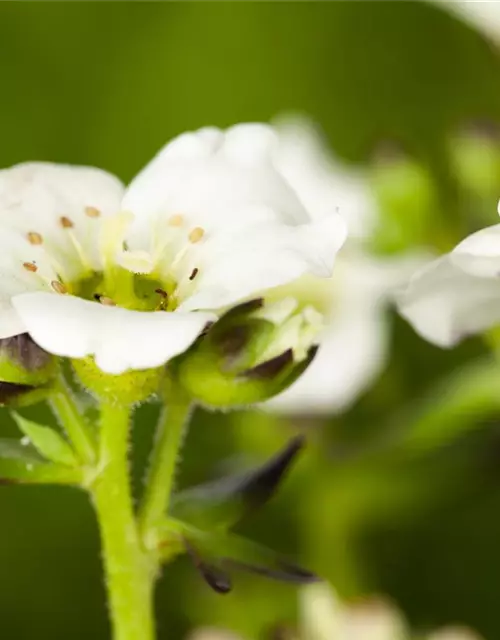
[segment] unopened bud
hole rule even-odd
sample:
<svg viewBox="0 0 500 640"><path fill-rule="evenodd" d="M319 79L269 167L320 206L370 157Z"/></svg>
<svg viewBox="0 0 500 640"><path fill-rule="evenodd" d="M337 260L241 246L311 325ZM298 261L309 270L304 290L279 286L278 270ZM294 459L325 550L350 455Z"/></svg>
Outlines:
<svg viewBox="0 0 500 640"><path fill-rule="evenodd" d="M172 368L180 383L194 398L208 406L225 408L261 402L283 391L305 370L315 355L318 335L323 326L321 314L311 307L301 309L295 299L288 298L266 305L263 298L244 303L230 310L197 341L189 351L181 356L173 363Z"/></svg>

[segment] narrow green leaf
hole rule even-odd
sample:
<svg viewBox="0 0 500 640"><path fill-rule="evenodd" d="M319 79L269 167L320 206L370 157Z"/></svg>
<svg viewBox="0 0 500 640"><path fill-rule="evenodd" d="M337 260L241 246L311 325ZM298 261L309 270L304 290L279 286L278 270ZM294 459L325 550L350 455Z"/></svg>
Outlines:
<svg viewBox="0 0 500 640"><path fill-rule="evenodd" d="M69 445L54 429L40 425L17 414L12 414L19 428L29 439L33 445L44 457L53 462L72 467L76 467L78 464L77 458Z"/></svg>
<svg viewBox="0 0 500 640"><path fill-rule="evenodd" d="M185 551L191 556L195 565L207 583L215 590L222 593L226 592L232 587L228 573L234 571L243 571L255 573L272 579L299 584L307 584L318 580L316 575L296 565L272 550L232 533L210 532L203 531L185 523L169 519L165 523L165 536L171 540L175 528L178 538L184 540Z"/></svg>
<svg viewBox="0 0 500 640"><path fill-rule="evenodd" d="M84 482L83 472L81 469L50 463L38 462L25 462L18 459L0 459L0 484L53 484L80 485Z"/></svg>
<svg viewBox="0 0 500 640"><path fill-rule="evenodd" d="M13 460L27 464L38 464L44 461L43 459L33 447L24 444L18 440L8 439L0 439L0 460Z"/></svg>

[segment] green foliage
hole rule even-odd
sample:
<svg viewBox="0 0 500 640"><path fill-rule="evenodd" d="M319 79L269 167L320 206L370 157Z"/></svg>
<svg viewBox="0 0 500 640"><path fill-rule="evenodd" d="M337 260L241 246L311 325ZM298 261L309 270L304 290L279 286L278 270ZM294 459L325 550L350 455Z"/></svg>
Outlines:
<svg viewBox="0 0 500 640"><path fill-rule="evenodd" d="M53 462L73 467L77 466L77 459L69 444L52 428L40 425L17 414L14 414L14 418L19 428L31 442L38 452L47 459Z"/></svg>

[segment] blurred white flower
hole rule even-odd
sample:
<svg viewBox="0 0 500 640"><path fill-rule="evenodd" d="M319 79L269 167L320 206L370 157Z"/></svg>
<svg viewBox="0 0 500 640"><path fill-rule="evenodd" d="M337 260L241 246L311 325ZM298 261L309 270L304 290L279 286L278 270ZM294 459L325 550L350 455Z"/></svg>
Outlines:
<svg viewBox="0 0 500 640"><path fill-rule="evenodd" d="M413 326L422 337L442 347L450 347L472 334L484 331L500 322L500 223L481 230L469 236L459 244L449 253L441 257L414 274L407 288L398 296L398 307L400 312Z"/></svg>
<svg viewBox="0 0 500 640"><path fill-rule="evenodd" d="M327 413L345 409L378 375L386 360L390 328L387 307L391 294L406 281L421 261L421 256L377 257L370 253L366 242L374 232L380 215L364 172L346 168L329 155L319 134L310 123L301 120L285 121L277 124L280 142L276 155L276 164L314 217L325 215L327 211L337 210L345 219L349 229L349 238L339 254L334 273L330 279L321 281L305 277L290 285L273 293L278 297L287 293L303 303L313 305L325 315L326 323L318 354L307 370L289 389L266 404L278 412L294 413L307 412Z"/></svg>
<svg viewBox="0 0 500 640"><path fill-rule="evenodd" d="M301 590L301 637L308 640L408 640L408 631L403 618L397 609L387 602L380 600L371 600L352 605L343 604L337 597L331 588L323 584L316 584Z"/></svg>
<svg viewBox="0 0 500 640"><path fill-rule="evenodd" d="M426 640L481 640L481 637L475 632L465 627L449 627L435 632L428 635Z"/></svg>
<svg viewBox="0 0 500 640"><path fill-rule="evenodd" d="M0 227L3 247L0 257L0 339L26 332L42 347L53 354L75 358L93 355L99 368L114 375L129 369L144 369L161 365L190 346L216 311L253 294L294 280L305 273L327 278L331 275L334 258L345 237L345 224L336 213L312 217L273 161L277 135L265 125L238 125L224 132L212 127L180 136L167 145L125 190L114 176L96 169L39 163L22 164L0 172Z"/></svg>
<svg viewBox="0 0 500 640"><path fill-rule="evenodd" d="M489 37L498 44L500 44L500 0L438 0L439 4L443 5L456 15L472 25Z"/></svg>
<svg viewBox="0 0 500 640"><path fill-rule="evenodd" d="M354 640L410 640L414 637L400 611L387 600L373 599L355 604L346 604L339 599L331 587L325 584L316 584L301 588L299 596L299 628L297 634L291 632L290 640ZM480 636L465 627L447 627L427 635L417 635L423 640L481 640ZM213 628L198 629L187 640L244 640L226 631Z"/></svg>

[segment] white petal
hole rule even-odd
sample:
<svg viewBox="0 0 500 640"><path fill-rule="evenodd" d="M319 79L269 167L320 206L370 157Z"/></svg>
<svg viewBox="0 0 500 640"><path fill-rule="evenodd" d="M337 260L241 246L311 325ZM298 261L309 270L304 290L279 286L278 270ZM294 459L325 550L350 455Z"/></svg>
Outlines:
<svg viewBox="0 0 500 640"><path fill-rule="evenodd" d="M165 146L159 153L133 181L127 190L123 202L123 208L134 213L138 218L130 237L131 242L138 238L143 243L150 240L147 236L147 226L160 217L165 220L171 215L183 214L189 226L200 226L210 232L229 225L244 226L248 221L243 215L263 206L273 211L274 219L291 224L306 222L309 217L293 190L273 165L273 150L277 140L271 127L248 124L234 127L224 132L214 129L203 129L197 132L184 134Z"/></svg>
<svg viewBox="0 0 500 640"><path fill-rule="evenodd" d="M395 289L408 281L409 277L427 257L421 255L407 254L390 258L372 258L359 250L348 246L340 255L327 289L323 286L323 301L326 325L317 355L305 373L287 390L265 404L269 409L282 413L330 413L345 410L374 380L385 365L388 349L390 323L386 307ZM312 293L311 303L318 302ZM305 299L301 302L308 302L307 289ZM290 288L290 295L293 295L293 284Z"/></svg>
<svg viewBox="0 0 500 640"><path fill-rule="evenodd" d="M440 0L442 4L465 20L498 43L500 40L500 3L496 0L464 0L460 1L454 0Z"/></svg>
<svg viewBox="0 0 500 640"><path fill-rule="evenodd" d="M500 223L483 229L467 237L454 248L450 255L453 262L465 271L473 275L491 277L498 277L500 274Z"/></svg>
<svg viewBox="0 0 500 640"><path fill-rule="evenodd" d="M196 291L180 305L182 310L205 309L215 309L231 304L254 294L295 280L305 273L310 273L324 278L331 275L336 254L344 242L346 234L345 223L340 216L332 215L307 224L292 226L266 222L250 226L243 232L217 234L207 239L205 255L200 255L201 261Z"/></svg>
<svg viewBox="0 0 500 640"><path fill-rule="evenodd" d="M452 258L448 255L435 261L413 276L407 289L397 297L399 311L413 326L418 333L428 340L443 347L450 347L469 335L483 331L500 322L500 278L481 278L468 274L455 264Z"/></svg>
<svg viewBox="0 0 500 640"><path fill-rule="evenodd" d="M190 313L142 312L104 305L71 296L45 293L20 294L13 298L13 304L31 336L42 348L56 355L77 358L93 355L98 366L107 373L118 374L130 369L146 369L160 366L189 347L201 332L208 321L213 320L213 315L206 313Z"/></svg>
<svg viewBox="0 0 500 640"><path fill-rule="evenodd" d="M367 237L372 233L379 214L374 195L371 191L368 180L361 170L342 164L330 154L320 132L311 122L304 118L295 117L279 119L276 123L279 139L279 144L275 153L275 164L296 192L312 217L321 217L337 210L347 222L350 237Z"/></svg>
<svg viewBox="0 0 500 640"><path fill-rule="evenodd" d="M85 257L93 268L99 268L98 245L98 230L102 217L115 213L119 210L123 189L119 180L110 174L95 168L43 163L26 163L0 171L0 230L16 230L25 240L29 232L36 232L43 237L42 248L47 248L65 271L60 275L72 280L83 269L82 258ZM61 217L67 218L74 226L65 228L61 225ZM95 216L89 216L86 211L94 212Z"/></svg>

